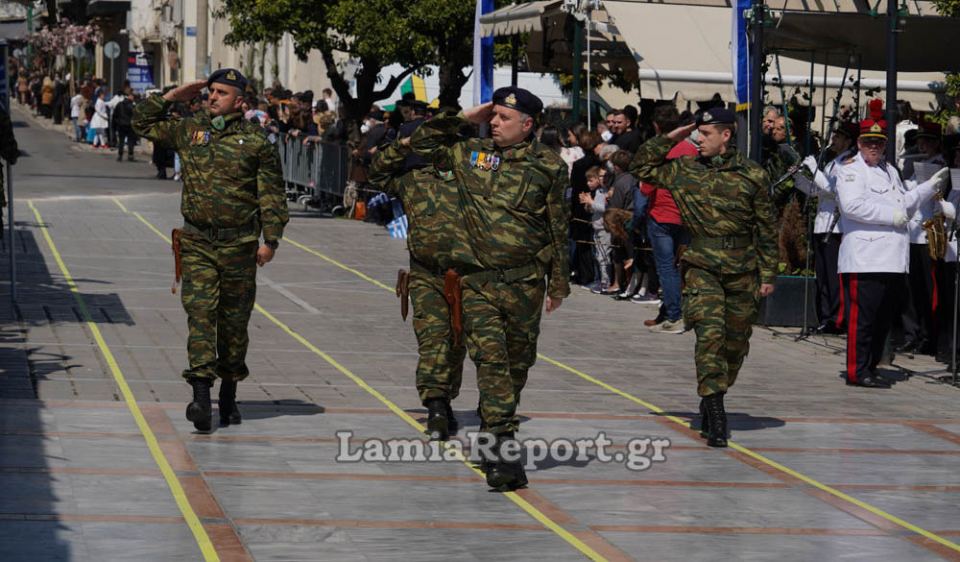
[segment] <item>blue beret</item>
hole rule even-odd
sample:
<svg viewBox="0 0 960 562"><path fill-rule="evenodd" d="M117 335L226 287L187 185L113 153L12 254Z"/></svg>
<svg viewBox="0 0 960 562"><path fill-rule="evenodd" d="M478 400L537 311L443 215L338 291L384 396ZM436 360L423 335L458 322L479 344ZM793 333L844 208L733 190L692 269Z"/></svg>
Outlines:
<svg viewBox="0 0 960 562"><path fill-rule="evenodd" d="M209 77L207 83L207 88L216 83L220 83L238 88L242 91L246 89L248 82L241 72L235 69L229 68L215 70Z"/></svg>
<svg viewBox="0 0 960 562"><path fill-rule="evenodd" d="M696 125L731 124L736 124L736 114L732 111L725 108L719 107L717 108L712 108L705 111L697 118Z"/></svg>
<svg viewBox="0 0 960 562"><path fill-rule="evenodd" d="M520 88L511 86L497 89L493 94L492 100L495 105L499 105L517 110L532 117L538 116L543 111L543 102L535 95L527 90Z"/></svg>

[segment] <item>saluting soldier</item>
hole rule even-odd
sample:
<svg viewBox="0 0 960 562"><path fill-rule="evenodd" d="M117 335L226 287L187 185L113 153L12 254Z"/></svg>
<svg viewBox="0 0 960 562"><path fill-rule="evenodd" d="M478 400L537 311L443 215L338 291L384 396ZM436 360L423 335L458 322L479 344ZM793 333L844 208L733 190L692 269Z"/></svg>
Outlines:
<svg viewBox="0 0 960 562"><path fill-rule="evenodd" d="M692 238L690 246L681 259L685 282L683 308L685 324L696 332L696 364L701 417L701 433L712 447L727 447L727 421L723 397L735 381L749 349L749 340L758 310L759 297L772 294L777 270L778 252L774 209L768 192L770 183L766 172L735 149L732 142L735 131L735 113L723 108L715 108L704 113L693 123L652 139L642 146L631 166L634 177L670 190ZM675 144L688 136L696 127L699 131L699 156L668 160L667 155Z"/></svg>
<svg viewBox="0 0 960 562"><path fill-rule="evenodd" d="M838 267L843 282L845 314L848 323L846 384L872 388L890 388L890 383L876 375L876 368L881 359L896 305L895 293L903 285L904 275L910 271L908 218L930 199L950 175L947 169L941 170L931 179L908 191L894 166L885 161L887 123L883 118L883 100L875 99L869 103L870 116L861 121L857 155L845 159L836 172L843 238L840 246Z"/></svg>
<svg viewBox="0 0 960 562"><path fill-rule="evenodd" d="M450 403L459 395L466 349L462 336L460 303L448 299L448 285L455 280L456 273L451 268L458 264L479 267L465 238L458 209L458 190L454 172L437 168L411 152L408 138L423 121L421 117L406 122L400 131L400 138L375 156L370 171L369 180L376 188L401 199L409 221L407 243L410 256L410 272L400 272L397 292L400 299L403 318L408 295L413 307L413 326L418 342L418 364L416 374L416 385L421 402L428 410L427 429L433 439L444 440L457 431L458 424ZM416 112L421 106L414 105L411 109Z"/></svg>
<svg viewBox="0 0 960 562"><path fill-rule="evenodd" d="M210 388L217 378L221 379L219 398L220 425L240 424L241 416L236 404L237 383L250 375L245 360L249 340L247 327L256 294L256 268L272 261L288 219L288 214L278 150L260 127L244 119L241 110L247 79L236 69L220 69L207 79L182 86L161 95L153 95L136 107L132 126L139 135L174 148L181 156L183 185L181 210L184 220L182 230L174 233L175 253L178 240L183 277L182 302L188 317L188 367L182 374L194 390L185 415L200 432L212 429ZM209 91L208 108L189 118L173 118L167 113L173 103L194 100L205 86Z"/></svg>
<svg viewBox="0 0 960 562"><path fill-rule="evenodd" d="M488 486L504 491L524 486L528 482L520 460L504 456L505 446L516 447L515 434L520 424L516 409L530 369L535 362L542 307L549 313L558 308L569 293L567 237L568 213L564 198L568 170L560 156L534 138L536 119L544 108L541 100L527 90L508 86L494 92L493 101L459 113L445 112L420 126L411 139L411 148L439 168L453 171L458 187L460 222L455 226L465 229L478 264L458 263L467 348L477 368L482 422L486 430L496 436L496 452L485 467ZM468 125L490 124L491 139L461 138L459 130Z"/></svg>

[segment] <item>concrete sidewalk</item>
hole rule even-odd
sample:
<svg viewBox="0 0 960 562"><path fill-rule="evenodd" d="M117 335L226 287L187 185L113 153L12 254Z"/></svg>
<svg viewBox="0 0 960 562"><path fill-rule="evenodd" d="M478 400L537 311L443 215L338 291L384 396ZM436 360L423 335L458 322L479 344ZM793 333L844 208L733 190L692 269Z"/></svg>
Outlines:
<svg viewBox="0 0 960 562"><path fill-rule="evenodd" d="M735 448L712 451L685 424L696 412L691 335L653 336L641 324L655 309L589 294L579 289L544 323L537 362L523 397L521 439L586 439L604 433L621 459L603 463L597 456L545 459L528 472L531 485L515 494L492 493L465 462L344 462L369 438L423 439L417 426L426 417L413 387L417 345L410 326L402 322L390 285L406 262L405 246L375 226L295 212L276 261L260 271L258 309L251 322L250 378L239 386L244 424L199 436L182 416L189 389L179 377L185 361L186 321L177 296L170 294L173 266L165 236L179 223L178 194L149 178L149 168L89 157L97 175L76 164L81 178L54 191L42 185L50 167L37 158L24 159L15 171L26 185L17 204L20 302L12 310L3 299L0 392L0 560L198 560L216 555L223 560L572 560L588 558L613 560L959 560L960 418L956 413L957 389L936 382L933 376L888 371L898 382L888 392L848 387L841 382L842 341L818 339L801 342L758 329L743 372L729 399ZM462 395L453 405L467 432L477 427L475 372L467 365ZM54 151L61 141L47 131L18 129L34 154ZM655 458L645 438L664 440L663 459ZM352 431L349 447L338 433Z"/></svg>

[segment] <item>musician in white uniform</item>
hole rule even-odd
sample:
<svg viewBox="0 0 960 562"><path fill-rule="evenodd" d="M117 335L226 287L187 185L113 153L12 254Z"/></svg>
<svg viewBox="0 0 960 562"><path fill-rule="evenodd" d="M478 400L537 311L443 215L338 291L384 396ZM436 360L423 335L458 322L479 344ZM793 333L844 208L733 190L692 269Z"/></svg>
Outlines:
<svg viewBox="0 0 960 562"><path fill-rule="evenodd" d="M876 367L881 359L895 304L894 291L902 286L905 275L909 270L907 221L920 205L929 200L950 175L946 169L940 171L930 180L909 191L904 186L895 167L885 162L887 124L883 117L882 100L873 100L870 104L870 116L861 122L857 154L842 161L836 170L838 200L841 212L841 229L844 233L839 252L839 271L842 275L845 311L848 325L846 384L874 388L889 388L889 383L876 375Z"/></svg>
<svg viewBox="0 0 960 562"><path fill-rule="evenodd" d="M895 350L899 353L913 353L934 354L938 333L936 318L937 300L937 265L931 257L927 241L927 233L923 226L926 221L931 220L940 209L937 201L931 199L920 205L910 218L908 225L910 240L910 271L908 275L906 297L902 301L901 319L904 336L903 343ZM938 169L947 165L941 151L941 125L927 121L921 121L916 136L917 153L906 159L903 176L908 190L925 179L918 175L922 164L924 168L934 167Z"/></svg>
<svg viewBox="0 0 960 562"><path fill-rule="evenodd" d="M813 244L816 281L816 301L818 320L817 333L841 334L846 330L840 312L841 290L837 269L841 235L839 215L836 198L836 178L834 173L841 162L854 154L856 150L855 142L859 133L858 123L846 122L837 127L831 138L831 145L827 153L838 156L827 162L822 171L818 169L818 163L816 157L808 156L803 162L814 178L812 183L799 180L795 181L796 188L819 201L815 218Z"/></svg>

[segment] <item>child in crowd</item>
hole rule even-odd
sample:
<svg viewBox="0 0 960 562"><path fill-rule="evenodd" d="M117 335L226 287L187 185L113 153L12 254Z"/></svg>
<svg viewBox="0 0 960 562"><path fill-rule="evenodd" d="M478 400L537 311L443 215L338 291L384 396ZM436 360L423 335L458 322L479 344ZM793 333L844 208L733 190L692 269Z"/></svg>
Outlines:
<svg viewBox="0 0 960 562"><path fill-rule="evenodd" d="M610 291L610 270L611 238L610 234L604 227L603 215L606 209L607 189L603 184L600 167L595 166L588 169L585 175L589 192L584 192L579 195L580 202L591 213L591 221L593 229L594 255L599 272L599 283L592 288L592 293L610 295L617 291Z"/></svg>

